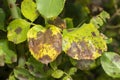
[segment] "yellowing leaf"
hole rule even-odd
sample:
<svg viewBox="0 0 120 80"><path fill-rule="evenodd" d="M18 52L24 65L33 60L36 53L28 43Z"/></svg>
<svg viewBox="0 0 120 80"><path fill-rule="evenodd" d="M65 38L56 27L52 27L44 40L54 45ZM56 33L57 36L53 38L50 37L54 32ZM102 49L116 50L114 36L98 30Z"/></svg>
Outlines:
<svg viewBox="0 0 120 80"><path fill-rule="evenodd" d="M22 4L21 5L21 11L25 18L29 19L30 21L34 21L38 16L38 11L37 13L36 4L32 1L34 0L23 0Z"/></svg>
<svg viewBox="0 0 120 80"><path fill-rule="evenodd" d="M65 52L67 54L73 58L78 60L83 59L95 59L99 57L100 55L101 57L101 53L105 51L106 51L107 47L105 42L103 38L100 34L96 27L93 24L89 23L91 24L86 24L82 25L82 27L72 30L74 31L69 30L71 31L64 30L63 33L63 49Z"/></svg>
<svg viewBox="0 0 120 80"><path fill-rule="evenodd" d="M28 36L29 47L30 51L34 58L35 58L41 62L45 64L49 64L47 63L51 62L56 59L57 56L61 53L62 47L62 36L60 32L59 28L55 27L57 26L49 25L49 29L46 29L39 25L37 25L33 27L28 31L27 38Z"/></svg>
<svg viewBox="0 0 120 80"><path fill-rule="evenodd" d="M14 42L16 44L18 44L26 40L27 36L27 31L28 31L30 27L30 23L22 19L16 19L14 20L9 24L7 28L8 32L7 34L8 40Z"/></svg>

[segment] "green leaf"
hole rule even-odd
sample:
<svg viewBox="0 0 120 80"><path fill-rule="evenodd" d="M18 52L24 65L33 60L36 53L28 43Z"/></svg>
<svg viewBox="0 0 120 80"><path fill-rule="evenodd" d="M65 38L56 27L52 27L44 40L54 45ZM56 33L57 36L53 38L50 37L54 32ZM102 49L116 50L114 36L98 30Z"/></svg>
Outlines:
<svg viewBox="0 0 120 80"><path fill-rule="evenodd" d="M25 41L27 38L27 33L30 27L30 23L29 23L26 21L22 19L16 19L11 22L10 23L8 26L7 30L8 30L7 36L9 41L11 41L15 43L16 44L18 44Z"/></svg>
<svg viewBox="0 0 120 80"><path fill-rule="evenodd" d="M21 5L21 11L25 18L26 18L33 22L38 16L40 14L38 14L36 5L33 0L23 0L22 4Z"/></svg>
<svg viewBox="0 0 120 80"><path fill-rule="evenodd" d="M22 80L35 80L34 76L29 73L27 69L26 71L26 69L17 67L17 68L14 69L14 74L17 79Z"/></svg>
<svg viewBox="0 0 120 80"><path fill-rule="evenodd" d="M59 69L55 70L52 74L52 77L57 78L61 78L63 76L64 72L61 70L57 70Z"/></svg>
<svg viewBox="0 0 120 80"><path fill-rule="evenodd" d="M83 59L91 59L93 60L99 57L100 56L102 55L100 54L107 50L106 42L105 42L103 38L100 34L96 27L91 23L89 24L84 24L79 28L74 29L69 31L70 30L64 30L63 33L63 46L62 44L63 49L67 55L68 55L74 59L80 60Z"/></svg>
<svg viewBox="0 0 120 80"><path fill-rule="evenodd" d="M70 75L74 75L75 73L76 71L77 73L77 68L76 67L72 67L72 69L71 67L68 74Z"/></svg>
<svg viewBox="0 0 120 80"><path fill-rule="evenodd" d="M37 8L40 14L45 18L49 18L56 17L60 14L64 7L65 1L66 0L36 0Z"/></svg>
<svg viewBox="0 0 120 80"><path fill-rule="evenodd" d="M62 80L73 80L71 77L67 76L65 76L65 78L64 76Z"/></svg>
<svg viewBox="0 0 120 80"><path fill-rule="evenodd" d="M5 15L5 13L1 7L0 10L0 30L4 30L3 31L5 30L4 27Z"/></svg>
<svg viewBox="0 0 120 80"><path fill-rule="evenodd" d="M106 52L102 55L101 60L101 64L105 72L110 76L116 78L120 78L120 55L116 54L118 53L110 52Z"/></svg>
<svg viewBox="0 0 120 80"><path fill-rule="evenodd" d="M15 53L14 51L13 53L13 51L9 49L7 40L0 40L0 66L4 66L4 63L6 63L10 64L17 61L17 57Z"/></svg>
<svg viewBox="0 0 120 80"><path fill-rule="evenodd" d="M46 29L39 25L36 25L30 29L27 34L28 41L29 45L29 49L34 58L41 62L45 64L47 64L55 60L60 53L61 53L62 49L62 36L60 30L60 29L53 25L47 25L48 29Z"/></svg>

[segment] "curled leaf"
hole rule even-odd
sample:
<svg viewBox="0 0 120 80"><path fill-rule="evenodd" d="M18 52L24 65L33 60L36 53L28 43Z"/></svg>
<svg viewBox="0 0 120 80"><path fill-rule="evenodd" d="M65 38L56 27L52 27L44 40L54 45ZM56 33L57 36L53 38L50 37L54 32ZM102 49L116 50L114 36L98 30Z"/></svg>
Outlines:
<svg viewBox="0 0 120 80"><path fill-rule="evenodd" d="M35 26L29 30L27 35L29 44L29 48L31 52L31 53L34 57L35 58L41 62L45 64L49 64L47 63L51 62L56 59L57 56L61 53L62 47L62 36L60 32L60 29L55 26L51 25L47 26L50 28L48 29L46 29L39 25L37 25Z"/></svg>
<svg viewBox="0 0 120 80"><path fill-rule="evenodd" d="M101 53L107 50L106 42L105 42L103 38L100 34L96 27L92 24L91 23L89 24L85 24L83 25L79 28L72 30L69 31L65 30L63 32L63 49L65 52L67 54L74 59L80 60L83 59L95 59L99 57L100 55L101 57Z"/></svg>

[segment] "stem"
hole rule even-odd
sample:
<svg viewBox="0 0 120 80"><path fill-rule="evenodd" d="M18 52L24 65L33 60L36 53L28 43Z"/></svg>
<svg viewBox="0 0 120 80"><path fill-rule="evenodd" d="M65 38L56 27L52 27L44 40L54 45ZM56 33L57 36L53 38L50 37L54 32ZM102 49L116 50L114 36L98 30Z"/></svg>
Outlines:
<svg viewBox="0 0 120 80"><path fill-rule="evenodd" d="M19 18L19 17L16 4L15 4L14 0L7 0L10 11L11 11L12 19Z"/></svg>

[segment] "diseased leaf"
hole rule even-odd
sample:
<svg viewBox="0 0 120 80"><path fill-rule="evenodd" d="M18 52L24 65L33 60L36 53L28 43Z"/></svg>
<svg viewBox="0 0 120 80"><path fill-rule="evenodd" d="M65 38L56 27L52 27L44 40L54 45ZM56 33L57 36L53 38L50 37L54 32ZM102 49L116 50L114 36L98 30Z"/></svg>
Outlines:
<svg viewBox="0 0 120 80"><path fill-rule="evenodd" d="M21 11L25 18L29 19L30 21L34 21L38 16L40 14L38 14L36 5L33 0L23 0L22 4L21 5Z"/></svg>
<svg viewBox="0 0 120 80"><path fill-rule="evenodd" d="M101 60L101 64L105 72L110 76L116 78L120 78L120 55L116 54L118 53L110 52L106 52L102 55Z"/></svg>
<svg viewBox="0 0 120 80"><path fill-rule="evenodd" d="M45 73L43 67L44 69L44 64L41 63L36 60L32 57L30 57L26 63L26 64L28 68L29 72L37 78L41 78L45 76L44 75Z"/></svg>
<svg viewBox="0 0 120 80"><path fill-rule="evenodd" d="M29 49L31 53L34 57L35 58L41 62L45 64L49 64L47 63L51 62L56 59L57 56L61 53L62 47L62 36L60 30L60 29L53 25L48 25L49 29L46 29L39 25L37 25L33 27L28 31L27 36L29 45Z"/></svg>
<svg viewBox="0 0 120 80"><path fill-rule="evenodd" d="M5 13L1 7L0 10L0 30L4 30L3 31L5 30L4 27L5 15Z"/></svg>
<svg viewBox="0 0 120 80"><path fill-rule="evenodd" d="M54 25L62 29L65 29L66 28L66 24L64 20L63 20L59 17L56 18L52 20L53 19L48 20L48 23L52 25Z"/></svg>
<svg viewBox="0 0 120 80"><path fill-rule="evenodd" d="M17 61L17 56L16 55L14 51L13 53L13 51L9 49L7 40L0 40L0 66L4 66L5 62L6 63L10 64Z"/></svg>
<svg viewBox="0 0 120 80"><path fill-rule="evenodd" d="M30 27L30 23L29 23L26 21L22 19L16 19L14 20L9 24L7 29L8 31L7 36L9 41L11 41L15 43L16 44L18 44L26 40L27 38L27 33Z"/></svg>
<svg viewBox="0 0 120 80"><path fill-rule="evenodd" d="M56 17L60 14L64 7L65 0L36 0L37 8L39 12L43 17L48 18Z"/></svg>
<svg viewBox="0 0 120 80"><path fill-rule="evenodd" d="M106 11L102 11L98 16L93 17L90 21L92 23L98 28L104 24L106 22L108 21L106 20L110 18L110 16Z"/></svg>
<svg viewBox="0 0 120 80"><path fill-rule="evenodd" d="M81 70L87 70L94 69L97 65L95 61L96 60L87 60L83 59L85 60L78 60L76 65L78 69L79 68Z"/></svg>
<svg viewBox="0 0 120 80"><path fill-rule="evenodd" d="M67 30L69 31L65 30L63 32L63 49L65 52L67 54L74 59L80 60L83 59L95 59L99 57L100 56L102 55L100 54L107 50L107 49L106 43L103 38L100 34L96 27L91 23L89 24L85 24L83 25L79 28L77 28L73 30Z"/></svg>
<svg viewBox="0 0 120 80"><path fill-rule="evenodd" d="M52 77L57 78L61 78L63 76L64 72L61 70L56 70L52 73Z"/></svg>
<svg viewBox="0 0 120 80"><path fill-rule="evenodd" d="M14 74L17 79L22 80L35 80L35 77L29 73L27 69L17 67L17 68L14 69Z"/></svg>

